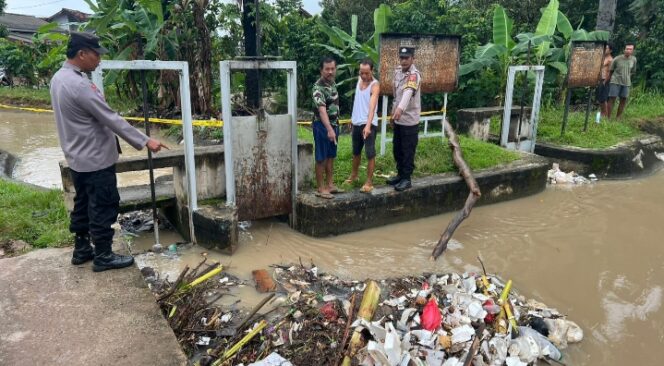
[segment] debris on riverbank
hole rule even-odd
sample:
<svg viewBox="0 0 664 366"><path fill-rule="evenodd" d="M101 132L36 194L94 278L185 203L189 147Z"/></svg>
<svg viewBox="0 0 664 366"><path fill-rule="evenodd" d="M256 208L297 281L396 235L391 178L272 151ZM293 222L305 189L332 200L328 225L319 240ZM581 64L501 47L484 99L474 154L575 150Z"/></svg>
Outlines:
<svg viewBox="0 0 664 366"><path fill-rule="evenodd" d="M151 210L138 210L120 214L118 217L118 222L122 230L129 233L134 234L145 232L150 232L154 230L154 222ZM159 230L170 230L174 228L169 221L163 217L159 216Z"/></svg>
<svg viewBox="0 0 664 366"><path fill-rule="evenodd" d="M17 256L28 252L33 249L31 245L21 240L12 240L8 240L0 241L0 258Z"/></svg>
<svg viewBox="0 0 664 366"><path fill-rule="evenodd" d="M278 289L247 313L234 306L218 306L214 303L240 282L222 271L219 263L208 266L203 262L191 271L186 267L175 282L161 279L152 271L143 269L159 304L185 351L201 365L269 365L286 360L293 365L445 365L530 365L541 359L554 363L562 363L562 351L570 343L580 342L584 336L581 328L556 310L534 300L521 296L511 289L512 281L505 282L493 275L470 273L428 274L375 281L348 281L323 273L314 265L274 266L273 277Z"/></svg>
<svg viewBox="0 0 664 366"><path fill-rule="evenodd" d="M552 163L552 169L548 170L547 176L549 184L587 184L595 182L598 180L595 174L590 174L587 178L580 175L573 171L569 172L565 172L561 171L558 163Z"/></svg>

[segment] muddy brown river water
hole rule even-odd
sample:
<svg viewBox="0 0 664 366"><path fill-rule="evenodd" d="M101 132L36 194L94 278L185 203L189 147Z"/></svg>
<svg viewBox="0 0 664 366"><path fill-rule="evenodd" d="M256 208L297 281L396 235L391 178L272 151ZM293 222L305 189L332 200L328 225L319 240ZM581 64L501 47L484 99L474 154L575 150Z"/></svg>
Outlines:
<svg viewBox="0 0 664 366"><path fill-rule="evenodd" d="M58 161L64 160L64 156L58 144L58 138L53 115L49 113L31 113L0 109L0 148L13 154L20 159L14 169L13 178L48 188L62 188ZM149 179L145 172L127 172L118 174L118 184L122 186L138 184L149 184ZM132 156L147 155L146 150L138 151L120 139L123 156ZM177 143L162 136L158 129L150 134L163 141L172 149L182 148ZM155 177L172 173L170 169L156 169Z"/></svg>
<svg viewBox="0 0 664 366"><path fill-rule="evenodd" d="M662 365L664 358L664 312L662 308L664 288L664 172L630 181L603 181L590 185L571 187L552 186L541 194L509 202L475 208L468 220L460 226L447 252L435 264L427 260L439 235L453 215L449 214L323 239L311 238L291 230L286 224L271 220L255 222L241 234L239 250L232 256L208 253L228 267L230 272L249 280L251 269L264 268L273 263L314 262L324 271L348 278L379 278L432 271L480 271L477 255L481 255L489 272L514 280L514 287L521 293L557 308L585 330L584 342L566 349L566 364L574 365ZM30 145L17 152L24 164L29 164L32 149L57 149L53 129L50 136L42 129L22 127L4 111L0 111L0 146L4 148L16 138L22 138ZM196 247L182 252L176 258L140 256L139 263L151 265L173 277L185 264L197 264L204 250ZM44 175L57 160L40 160L39 169L26 176L49 181ZM250 286L241 290L242 302L251 303L260 298ZM152 243L151 233L136 239L136 250L148 248ZM175 233L162 233L162 243L167 244L181 240Z"/></svg>

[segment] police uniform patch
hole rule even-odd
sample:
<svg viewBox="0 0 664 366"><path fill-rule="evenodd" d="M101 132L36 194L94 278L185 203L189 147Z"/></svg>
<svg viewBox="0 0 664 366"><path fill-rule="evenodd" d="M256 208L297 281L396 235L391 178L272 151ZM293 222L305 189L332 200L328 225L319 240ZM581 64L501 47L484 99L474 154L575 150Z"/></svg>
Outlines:
<svg viewBox="0 0 664 366"><path fill-rule="evenodd" d="M94 83L90 83L91 87L93 91L98 96L103 100L105 100L104 96Z"/></svg>
<svg viewBox="0 0 664 366"><path fill-rule="evenodd" d="M418 85L417 80L417 75L415 74L411 74L408 78L406 85L405 84L404 89L411 88L415 90L417 90Z"/></svg>

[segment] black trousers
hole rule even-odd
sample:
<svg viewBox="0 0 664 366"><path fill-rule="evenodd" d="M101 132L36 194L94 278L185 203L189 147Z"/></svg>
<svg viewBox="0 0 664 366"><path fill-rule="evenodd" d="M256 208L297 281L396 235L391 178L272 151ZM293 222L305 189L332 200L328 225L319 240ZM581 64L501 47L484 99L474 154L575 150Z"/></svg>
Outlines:
<svg viewBox="0 0 664 366"><path fill-rule="evenodd" d="M393 153L397 168L398 175L404 179L411 179L411 176L415 167L414 161L418 140L419 126L404 126L396 124L394 126L393 149Z"/></svg>
<svg viewBox="0 0 664 366"><path fill-rule="evenodd" d="M114 232L112 226L117 219L120 199L118 191L115 164L105 169L91 172L77 172L73 170L71 172L76 193L74 200L74 208L71 215L70 231L74 233L89 233L97 252L111 249Z"/></svg>

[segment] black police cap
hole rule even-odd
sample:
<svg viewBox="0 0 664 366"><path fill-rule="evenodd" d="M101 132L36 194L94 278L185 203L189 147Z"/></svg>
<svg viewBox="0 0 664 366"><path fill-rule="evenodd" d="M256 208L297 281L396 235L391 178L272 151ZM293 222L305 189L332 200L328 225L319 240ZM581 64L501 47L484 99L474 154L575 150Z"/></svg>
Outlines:
<svg viewBox="0 0 664 366"><path fill-rule="evenodd" d="M91 33L85 32L71 32L69 41L68 46L68 50L76 52L82 49L91 49L101 55L109 52L106 48L102 47L99 43L99 37Z"/></svg>
<svg viewBox="0 0 664 366"><path fill-rule="evenodd" d="M400 47L399 50L399 57L413 57L415 52L415 48L413 47Z"/></svg>

